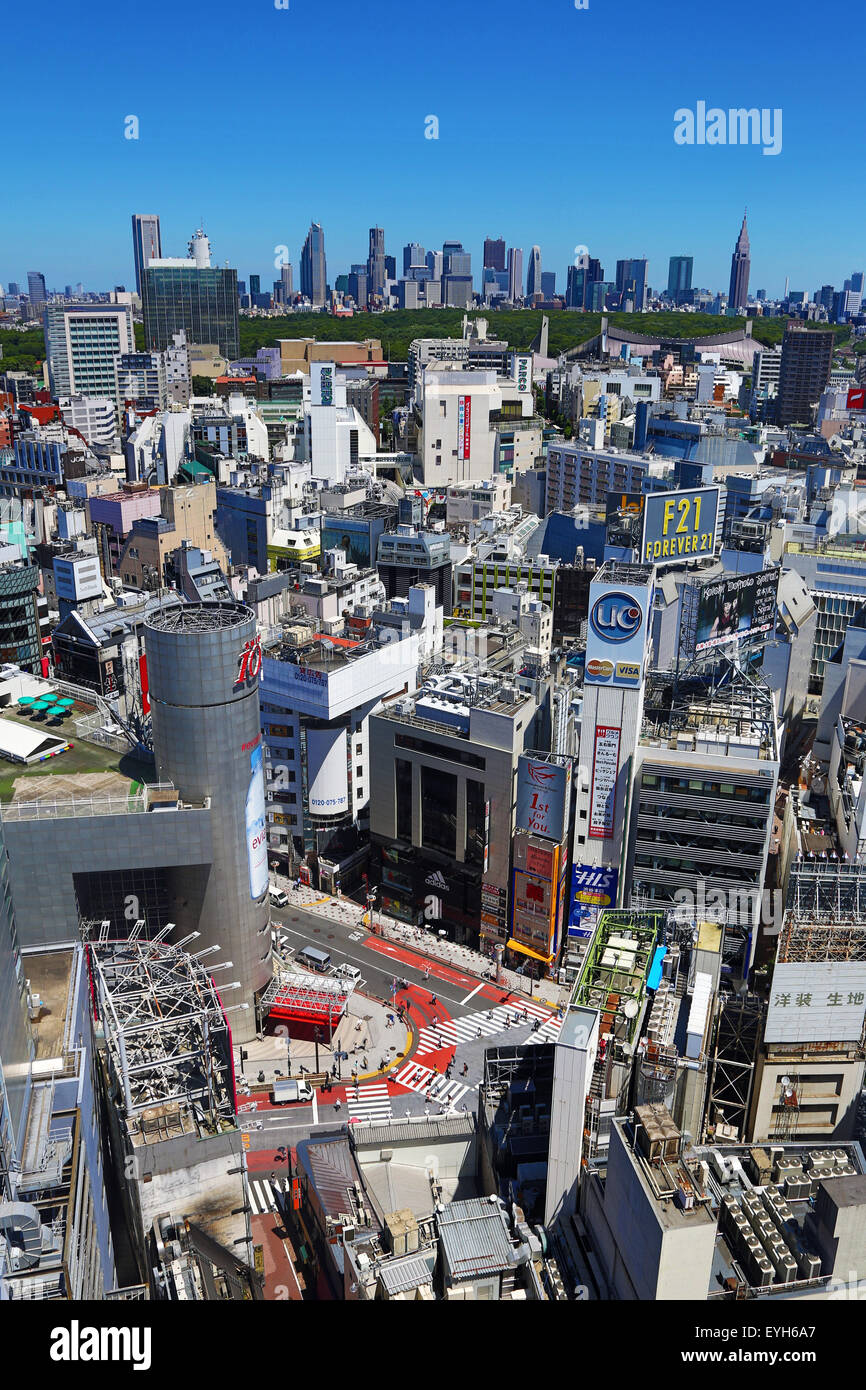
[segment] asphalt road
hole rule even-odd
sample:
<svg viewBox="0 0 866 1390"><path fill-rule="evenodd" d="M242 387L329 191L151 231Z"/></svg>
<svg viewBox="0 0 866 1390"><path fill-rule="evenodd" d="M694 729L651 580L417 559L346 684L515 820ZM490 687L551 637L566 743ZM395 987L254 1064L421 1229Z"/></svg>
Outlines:
<svg viewBox="0 0 866 1390"><path fill-rule="evenodd" d="M272 923L296 950L305 945L314 945L329 952L334 965L347 962L361 969L364 992L389 1002L391 998L390 985L395 976L434 993L453 1020L490 1008L491 1001L477 993L474 985L466 986L433 976L424 981L425 958L419 956L417 966L402 960L392 968L384 955L365 945L369 934L363 929L303 909L294 907L272 914ZM346 1104L338 1111L318 1095L314 1104L292 1106L278 1111L266 1111L250 1114L250 1153L273 1151L283 1145L293 1146L313 1133L320 1135L343 1128L348 1118ZM484 1050L497 1044L512 1045L525 1041L531 1030L529 1023L497 1036L470 1041L458 1047L460 1067L455 1069L455 1076L460 1074L464 1061L470 1067L464 1081L473 1088L465 1097L471 1110L477 1102L477 1087L483 1078ZM424 1097L413 1092L394 1100L394 1113L425 1114Z"/></svg>

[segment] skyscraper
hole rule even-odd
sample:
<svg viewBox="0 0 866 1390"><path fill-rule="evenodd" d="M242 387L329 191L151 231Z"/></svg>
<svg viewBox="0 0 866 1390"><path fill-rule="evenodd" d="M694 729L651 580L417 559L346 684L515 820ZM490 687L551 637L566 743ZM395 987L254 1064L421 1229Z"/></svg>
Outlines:
<svg viewBox="0 0 866 1390"><path fill-rule="evenodd" d="M403 250L403 276L406 277L411 269L426 268L425 251L424 247L418 243L408 243Z"/></svg>
<svg viewBox="0 0 866 1390"><path fill-rule="evenodd" d="M293 296L293 268L290 262L284 262L281 267L281 302L284 304L289 304Z"/></svg>
<svg viewBox="0 0 866 1390"><path fill-rule="evenodd" d="M30 301L32 307L37 308L45 304L47 297L45 279L42 273L28 271L28 293Z"/></svg>
<svg viewBox="0 0 866 1390"><path fill-rule="evenodd" d="M249 279L249 288L250 298L261 293L261 288L260 275L254 274L251 273Z"/></svg>
<svg viewBox="0 0 866 1390"><path fill-rule="evenodd" d="M541 293L542 256L539 246L533 245L529 254L526 285L527 298L531 298L534 294Z"/></svg>
<svg viewBox="0 0 866 1390"><path fill-rule="evenodd" d="M53 303L44 307L45 340L48 359L50 388L54 397L80 395L110 398L118 407L117 360L120 355L136 352L131 306L102 304L72 305Z"/></svg>
<svg viewBox="0 0 866 1390"><path fill-rule="evenodd" d="M745 311L747 303L750 266L750 248L745 214L732 258L728 304L728 310L738 313Z"/></svg>
<svg viewBox="0 0 866 1390"><path fill-rule="evenodd" d="M623 306L628 299L633 300L634 312L642 312L646 304L646 286L648 262L645 258L617 260L616 281L616 289L620 296Z"/></svg>
<svg viewBox="0 0 866 1390"><path fill-rule="evenodd" d="M684 255L670 256L667 295L677 304L683 303L692 288L693 257Z"/></svg>
<svg viewBox="0 0 866 1390"><path fill-rule="evenodd" d="M552 300L556 293L556 272L541 272L541 292L545 301Z"/></svg>
<svg viewBox="0 0 866 1390"><path fill-rule="evenodd" d="M797 322L788 322L783 339L777 396L777 423L782 426L794 423L807 425L811 423L812 408L819 400L829 381L831 369L835 336L833 332L812 330Z"/></svg>
<svg viewBox="0 0 866 1390"><path fill-rule="evenodd" d="M513 303L518 301L521 297L523 275L522 271L523 261L523 253L522 248L509 248L507 260L508 278L508 298Z"/></svg>
<svg viewBox="0 0 866 1390"><path fill-rule="evenodd" d="M152 259L161 259L162 255L159 217L155 215L132 215L132 227L136 288L140 297L142 293L142 273Z"/></svg>
<svg viewBox="0 0 866 1390"><path fill-rule="evenodd" d="M325 305L327 276L324 234L320 224L312 223L302 250L300 270L301 276L301 292L316 306Z"/></svg>
<svg viewBox="0 0 866 1390"><path fill-rule="evenodd" d="M236 269L211 267L209 240L200 229L189 242L190 258L157 258L144 268L142 278L142 304L146 346L151 351L164 351L171 346L175 334L184 329L189 344L217 344L221 353L231 359L239 357L238 290Z"/></svg>
<svg viewBox="0 0 866 1390"><path fill-rule="evenodd" d="M385 268L385 246L384 229L377 227L369 229L369 250L367 262L367 271L370 291L374 296L383 294L386 275Z"/></svg>
<svg viewBox="0 0 866 1390"><path fill-rule="evenodd" d="M504 239L498 239L486 238L484 243L483 268L489 268L500 271L504 271L506 267L506 248Z"/></svg>

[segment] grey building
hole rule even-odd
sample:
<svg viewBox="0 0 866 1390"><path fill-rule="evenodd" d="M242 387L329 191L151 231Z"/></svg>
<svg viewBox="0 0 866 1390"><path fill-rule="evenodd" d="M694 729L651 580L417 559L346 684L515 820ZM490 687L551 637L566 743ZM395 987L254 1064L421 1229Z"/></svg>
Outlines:
<svg viewBox="0 0 866 1390"><path fill-rule="evenodd" d="M667 292L668 297L678 304L685 302L692 289L693 257L684 255L670 256Z"/></svg>
<svg viewBox="0 0 866 1390"><path fill-rule="evenodd" d="M45 278L42 273L29 271L28 274L28 292L32 308L39 308L46 302L47 296Z"/></svg>
<svg viewBox="0 0 866 1390"><path fill-rule="evenodd" d="M750 267L750 247L746 222L746 214L744 218L732 258L728 302L728 309L737 313L745 312L747 302Z"/></svg>
<svg viewBox="0 0 866 1390"><path fill-rule="evenodd" d="M108 920L118 932L140 916L150 933L173 924L179 937L200 932L199 948L221 946L219 961L233 962L223 989L237 983L225 1002L247 1004L234 1030L235 1041L246 1041L257 1033L256 1000L271 978L265 801L258 690L259 659L254 613L235 602L177 606L153 613L146 623L145 640L157 783L148 782L145 768L135 765L140 787L124 782L96 795L63 779L62 791L52 800L49 773L41 801L14 800L4 806L2 816L9 858L9 875L22 945L55 945L77 941L80 921Z"/></svg>
<svg viewBox="0 0 866 1390"><path fill-rule="evenodd" d="M155 215L132 215L132 230L136 288L137 294L142 295L143 272L151 260L161 259L162 253L159 216Z"/></svg>
<svg viewBox="0 0 866 1390"><path fill-rule="evenodd" d="M300 273L301 279L301 293L309 299L314 306L321 306L325 304L327 288L327 273L324 236L323 230L320 224L312 223L301 253Z"/></svg>
<svg viewBox="0 0 866 1390"><path fill-rule="evenodd" d="M235 269L214 267L183 260L165 260L152 263L143 270L142 298L146 345L149 350L165 351L171 346L174 335L183 329L190 344L216 344L225 358L234 359L240 355L238 319L237 273Z"/></svg>
<svg viewBox="0 0 866 1390"><path fill-rule="evenodd" d="M832 331L810 330L800 323L789 322L783 338L778 387L776 420L779 425L798 424L811 425L813 408L818 402L830 379L835 338Z"/></svg>

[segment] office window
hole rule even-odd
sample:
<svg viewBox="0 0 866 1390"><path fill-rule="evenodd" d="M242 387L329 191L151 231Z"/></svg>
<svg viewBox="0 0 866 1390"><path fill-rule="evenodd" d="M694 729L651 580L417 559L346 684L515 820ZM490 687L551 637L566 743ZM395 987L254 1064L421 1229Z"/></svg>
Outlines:
<svg viewBox="0 0 866 1390"><path fill-rule="evenodd" d="M465 859L467 863L478 865L483 864L485 837L485 791L484 784L474 779L468 779L466 785L466 832Z"/></svg>
<svg viewBox="0 0 866 1390"><path fill-rule="evenodd" d="M457 778L454 774L427 767L422 767L422 846L454 856L456 852L457 793Z"/></svg>
<svg viewBox="0 0 866 1390"><path fill-rule="evenodd" d="M397 758L395 762L396 831L397 837L409 843L412 841L412 763L408 760Z"/></svg>

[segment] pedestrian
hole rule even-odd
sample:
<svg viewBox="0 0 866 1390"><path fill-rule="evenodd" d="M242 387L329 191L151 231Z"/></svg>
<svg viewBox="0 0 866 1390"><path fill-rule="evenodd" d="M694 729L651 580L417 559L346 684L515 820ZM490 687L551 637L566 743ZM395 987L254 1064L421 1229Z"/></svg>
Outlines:
<svg viewBox="0 0 866 1390"><path fill-rule="evenodd" d="M537 1017L533 1022L532 1029L533 1032L538 1031L540 1025L540 1021Z"/></svg>
<svg viewBox="0 0 866 1390"><path fill-rule="evenodd" d="M482 1029L479 1027L477 1031L477 1039L481 1039L482 1037Z"/></svg>
<svg viewBox="0 0 866 1390"><path fill-rule="evenodd" d="M434 994L432 994L429 1001L431 1005L435 1006L437 1003L437 996Z"/></svg>
<svg viewBox="0 0 866 1390"><path fill-rule="evenodd" d="M528 1018L528 1012L526 1008L522 1010L522 1018L525 1022Z"/></svg>
<svg viewBox="0 0 866 1390"><path fill-rule="evenodd" d="M341 1108L341 1101L339 1097L336 1097L334 1104L335 1108L338 1112Z"/></svg>
<svg viewBox="0 0 866 1390"><path fill-rule="evenodd" d="M468 1063L464 1063L461 1075L464 1077L468 1074Z"/></svg>

